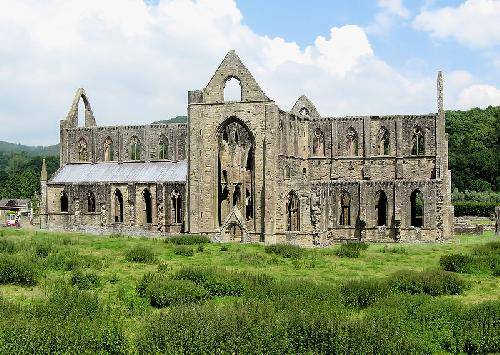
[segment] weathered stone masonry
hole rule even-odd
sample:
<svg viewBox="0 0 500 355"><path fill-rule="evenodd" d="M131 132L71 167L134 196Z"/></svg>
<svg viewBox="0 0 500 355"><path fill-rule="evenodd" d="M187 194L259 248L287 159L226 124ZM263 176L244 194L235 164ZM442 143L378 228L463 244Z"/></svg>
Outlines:
<svg viewBox="0 0 500 355"><path fill-rule="evenodd" d="M437 241L451 236L453 213L450 198L450 176L443 104L443 80L440 72L437 79L438 114L344 117L322 117L307 96L300 97L290 112L283 111L267 97L237 55L232 50L226 56L205 88L188 92L188 123L138 126L97 127L85 92L79 88L66 119L61 122L61 167L49 181L42 176L42 227L141 234L169 234L183 232L210 235L214 240L271 243L284 242L305 245L326 245L339 240L404 241ZM241 99L227 102L224 94L226 83L237 80L241 89ZM78 103L81 98L85 105L85 127L77 127Z"/></svg>

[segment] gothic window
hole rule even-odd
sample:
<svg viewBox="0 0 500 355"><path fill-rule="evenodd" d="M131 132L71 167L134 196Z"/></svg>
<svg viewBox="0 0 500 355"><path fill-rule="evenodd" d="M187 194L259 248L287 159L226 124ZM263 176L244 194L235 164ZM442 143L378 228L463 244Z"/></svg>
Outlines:
<svg viewBox="0 0 500 355"><path fill-rule="evenodd" d="M302 107L299 112L300 115L302 116L309 117L309 113L310 114L308 109L306 107Z"/></svg>
<svg viewBox="0 0 500 355"><path fill-rule="evenodd" d="M389 155L390 153L390 147L389 134L388 130L384 127L381 127L379 132L378 143L378 154L381 155Z"/></svg>
<svg viewBox="0 0 500 355"><path fill-rule="evenodd" d="M300 231L300 203L299 199L297 195L294 191L291 191L288 196L286 205L287 219L287 231Z"/></svg>
<svg viewBox="0 0 500 355"><path fill-rule="evenodd" d="M172 223L175 224L181 224L182 222L182 197L180 193L176 190L174 190L171 195L172 215Z"/></svg>
<svg viewBox="0 0 500 355"><path fill-rule="evenodd" d="M144 189L143 194L142 192L145 207L144 214L145 218L145 222L149 224L152 223L152 197L150 192L149 189Z"/></svg>
<svg viewBox="0 0 500 355"><path fill-rule="evenodd" d="M290 167L289 166L285 166L284 171L284 178L287 180L289 180L291 175Z"/></svg>
<svg viewBox="0 0 500 355"><path fill-rule="evenodd" d="M416 156L423 155L425 154L424 135L421 129L420 128L416 128L413 133L412 140L412 149L411 154Z"/></svg>
<svg viewBox="0 0 500 355"><path fill-rule="evenodd" d="M358 156L359 152L358 141L358 137L357 133L352 126L348 129L347 136L347 144L346 148L347 150L347 155L352 156Z"/></svg>
<svg viewBox="0 0 500 355"><path fill-rule="evenodd" d="M169 159L167 158L168 150L168 141L165 135L161 134L163 135L160 136L159 145L158 159Z"/></svg>
<svg viewBox="0 0 500 355"><path fill-rule="evenodd" d="M253 206L252 195L249 189L247 187L245 194L245 213L246 219L247 221L253 218Z"/></svg>
<svg viewBox="0 0 500 355"><path fill-rule="evenodd" d="M81 138L78 143L78 155L79 161L84 162L88 161L88 152L87 141L83 138Z"/></svg>
<svg viewBox="0 0 500 355"><path fill-rule="evenodd" d="M315 130L313 138L313 155L316 156L324 156L325 154L325 140L323 132L319 128Z"/></svg>
<svg viewBox="0 0 500 355"><path fill-rule="evenodd" d="M424 202L423 196L419 189L417 189L412 192L410 199L411 209L411 226L416 227L422 227L423 225Z"/></svg>
<svg viewBox="0 0 500 355"><path fill-rule="evenodd" d="M69 200L66 191L62 191L60 198L60 211L65 213L69 212Z"/></svg>
<svg viewBox="0 0 500 355"><path fill-rule="evenodd" d="M130 153L131 160L140 160L141 156L141 147L140 142L137 136L133 136L131 140Z"/></svg>
<svg viewBox="0 0 500 355"><path fill-rule="evenodd" d="M240 81L236 78L235 77L231 77L225 82L224 87L224 101L231 101L240 102L242 97L242 90Z"/></svg>
<svg viewBox="0 0 500 355"><path fill-rule="evenodd" d="M105 139L104 146L104 160L107 161L113 161L114 159L114 151L113 142L110 136Z"/></svg>
<svg viewBox="0 0 500 355"><path fill-rule="evenodd" d="M388 205L387 201L387 197L384 191L381 190L377 192L376 196L376 200L377 202L375 207L377 214L377 226L387 226L387 209Z"/></svg>
<svg viewBox="0 0 500 355"><path fill-rule="evenodd" d="M89 213L93 213L96 211L96 207L95 196L93 192L89 192L87 196L87 210Z"/></svg>
<svg viewBox="0 0 500 355"><path fill-rule="evenodd" d="M345 191L343 191L341 195L340 204L340 216L339 225L347 225L345 226L351 225L350 210L351 199L349 193Z"/></svg>
<svg viewBox="0 0 500 355"><path fill-rule="evenodd" d="M117 223L122 223L124 220L124 213L123 196L120 190L116 189L114 193L114 221Z"/></svg>

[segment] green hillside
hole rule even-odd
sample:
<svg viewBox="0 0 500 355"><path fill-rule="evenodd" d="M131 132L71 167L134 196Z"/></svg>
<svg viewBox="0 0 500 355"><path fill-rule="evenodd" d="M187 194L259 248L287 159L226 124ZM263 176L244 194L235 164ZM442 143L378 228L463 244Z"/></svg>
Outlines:
<svg viewBox="0 0 500 355"><path fill-rule="evenodd" d="M0 153L13 153L24 152L31 156L46 156L59 155L59 144L48 146L28 146L20 144L11 143L3 141L0 141Z"/></svg>

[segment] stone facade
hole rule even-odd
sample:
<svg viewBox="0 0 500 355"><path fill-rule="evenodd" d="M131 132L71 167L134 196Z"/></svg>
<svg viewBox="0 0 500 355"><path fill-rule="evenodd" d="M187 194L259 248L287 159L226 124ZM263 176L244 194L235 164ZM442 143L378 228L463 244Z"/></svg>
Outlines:
<svg viewBox="0 0 500 355"><path fill-rule="evenodd" d="M393 241L438 241L452 236L453 216L443 102L443 80L440 72L437 81L438 114L419 115L322 117L307 96L300 97L290 112L283 111L267 97L234 51L229 51L205 89L188 92L188 124L173 124L138 126L98 127L84 91L78 90L67 118L61 122L61 168L50 181L42 181L43 212L41 225L51 228L83 229L99 232L120 231L139 234L150 233L166 234L183 232L208 235L218 241L285 243L322 246L342 240ZM120 176L111 181L56 183L66 167L76 164L119 164L132 165L138 162L147 163L146 168L167 162L174 164L187 163L187 175L179 182L160 176L154 181L120 181ZM225 101L225 86L230 80L239 82L241 97L236 101ZM77 127L78 102L82 99L85 105L85 127ZM90 193L95 197L96 209L88 207ZM118 189L123 203L115 195ZM123 211L117 213L117 203Z"/></svg>

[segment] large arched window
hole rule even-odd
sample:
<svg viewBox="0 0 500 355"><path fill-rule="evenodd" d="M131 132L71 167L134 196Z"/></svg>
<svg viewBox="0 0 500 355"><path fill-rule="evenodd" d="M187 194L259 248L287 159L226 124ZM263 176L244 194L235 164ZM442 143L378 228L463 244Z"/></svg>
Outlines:
<svg viewBox="0 0 500 355"><path fill-rule="evenodd" d="M60 200L60 211L65 213L69 212L69 201L67 193L63 190L61 193Z"/></svg>
<svg viewBox="0 0 500 355"><path fill-rule="evenodd" d="M422 192L417 189L412 192L410 199L411 211L411 226L416 227L423 227L424 205L424 201Z"/></svg>
<svg viewBox="0 0 500 355"><path fill-rule="evenodd" d="M124 220L124 213L123 196L120 190L116 189L114 193L114 221L118 223L122 223Z"/></svg>
<svg viewBox="0 0 500 355"><path fill-rule="evenodd" d="M171 195L171 209L172 223L175 224L181 224L182 222L182 195L176 190L174 190Z"/></svg>
<svg viewBox="0 0 500 355"><path fill-rule="evenodd" d="M87 196L87 210L89 213L93 213L96 211L96 207L95 196L93 192L89 192Z"/></svg>
<svg viewBox="0 0 500 355"><path fill-rule="evenodd" d="M159 141L158 154L158 159L168 159L168 141L165 135L163 133L160 137Z"/></svg>
<svg viewBox="0 0 500 355"><path fill-rule="evenodd" d="M133 136L131 140L130 150L130 154L131 160L140 160L141 158L141 145L139 140L137 136Z"/></svg>
<svg viewBox="0 0 500 355"><path fill-rule="evenodd" d="M238 102L242 101L242 90L240 81L236 78L235 77L231 77L226 80L226 81L224 85L224 101L233 101Z"/></svg>
<svg viewBox="0 0 500 355"><path fill-rule="evenodd" d="M80 140L78 142L78 155L79 161L84 162L88 161L88 150L87 141L84 139L86 138L80 138Z"/></svg>
<svg viewBox="0 0 500 355"><path fill-rule="evenodd" d="M286 205L287 219L287 231L300 231L300 203L299 199L297 195L294 191L291 191L288 196Z"/></svg>
<svg viewBox="0 0 500 355"><path fill-rule="evenodd" d="M105 139L104 146L104 160L107 161L113 161L114 159L114 150L113 141L110 136Z"/></svg>
<svg viewBox="0 0 500 355"><path fill-rule="evenodd" d="M289 166L287 164L284 168L284 178L285 180L289 180L291 177L291 170Z"/></svg>
<svg viewBox="0 0 500 355"><path fill-rule="evenodd" d="M417 156L422 155L426 154L425 153L424 134L420 128L416 128L413 133L412 140L412 149L411 154Z"/></svg>
<svg viewBox="0 0 500 355"><path fill-rule="evenodd" d="M389 155L390 153L390 147L389 132L385 127L381 127L379 132L378 141L378 154L381 155Z"/></svg>
<svg viewBox="0 0 500 355"><path fill-rule="evenodd" d="M350 211L351 198L348 192L347 191L343 191L341 195L340 202L340 214L339 225L345 225L347 226L351 224Z"/></svg>
<svg viewBox="0 0 500 355"><path fill-rule="evenodd" d="M149 189L146 188L142 193L145 208L144 212L145 222L149 224L152 223L152 196L149 190Z"/></svg>
<svg viewBox="0 0 500 355"><path fill-rule="evenodd" d="M325 140L323 132L319 128L315 130L313 138L313 146L312 148L314 157L315 156L324 156L325 154Z"/></svg>
<svg viewBox="0 0 500 355"><path fill-rule="evenodd" d="M346 144L347 154L347 155L352 156L358 156L359 152L358 134L357 134L356 130L352 127L348 128Z"/></svg>
<svg viewBox="0 0 500 355"><path fill-rule="evenodd" d="M376 197L376 204L375 208L377 213L377 226L387 226L387 208L388 210L387 196L384 191L381 190L377 192Z"/></svg>

